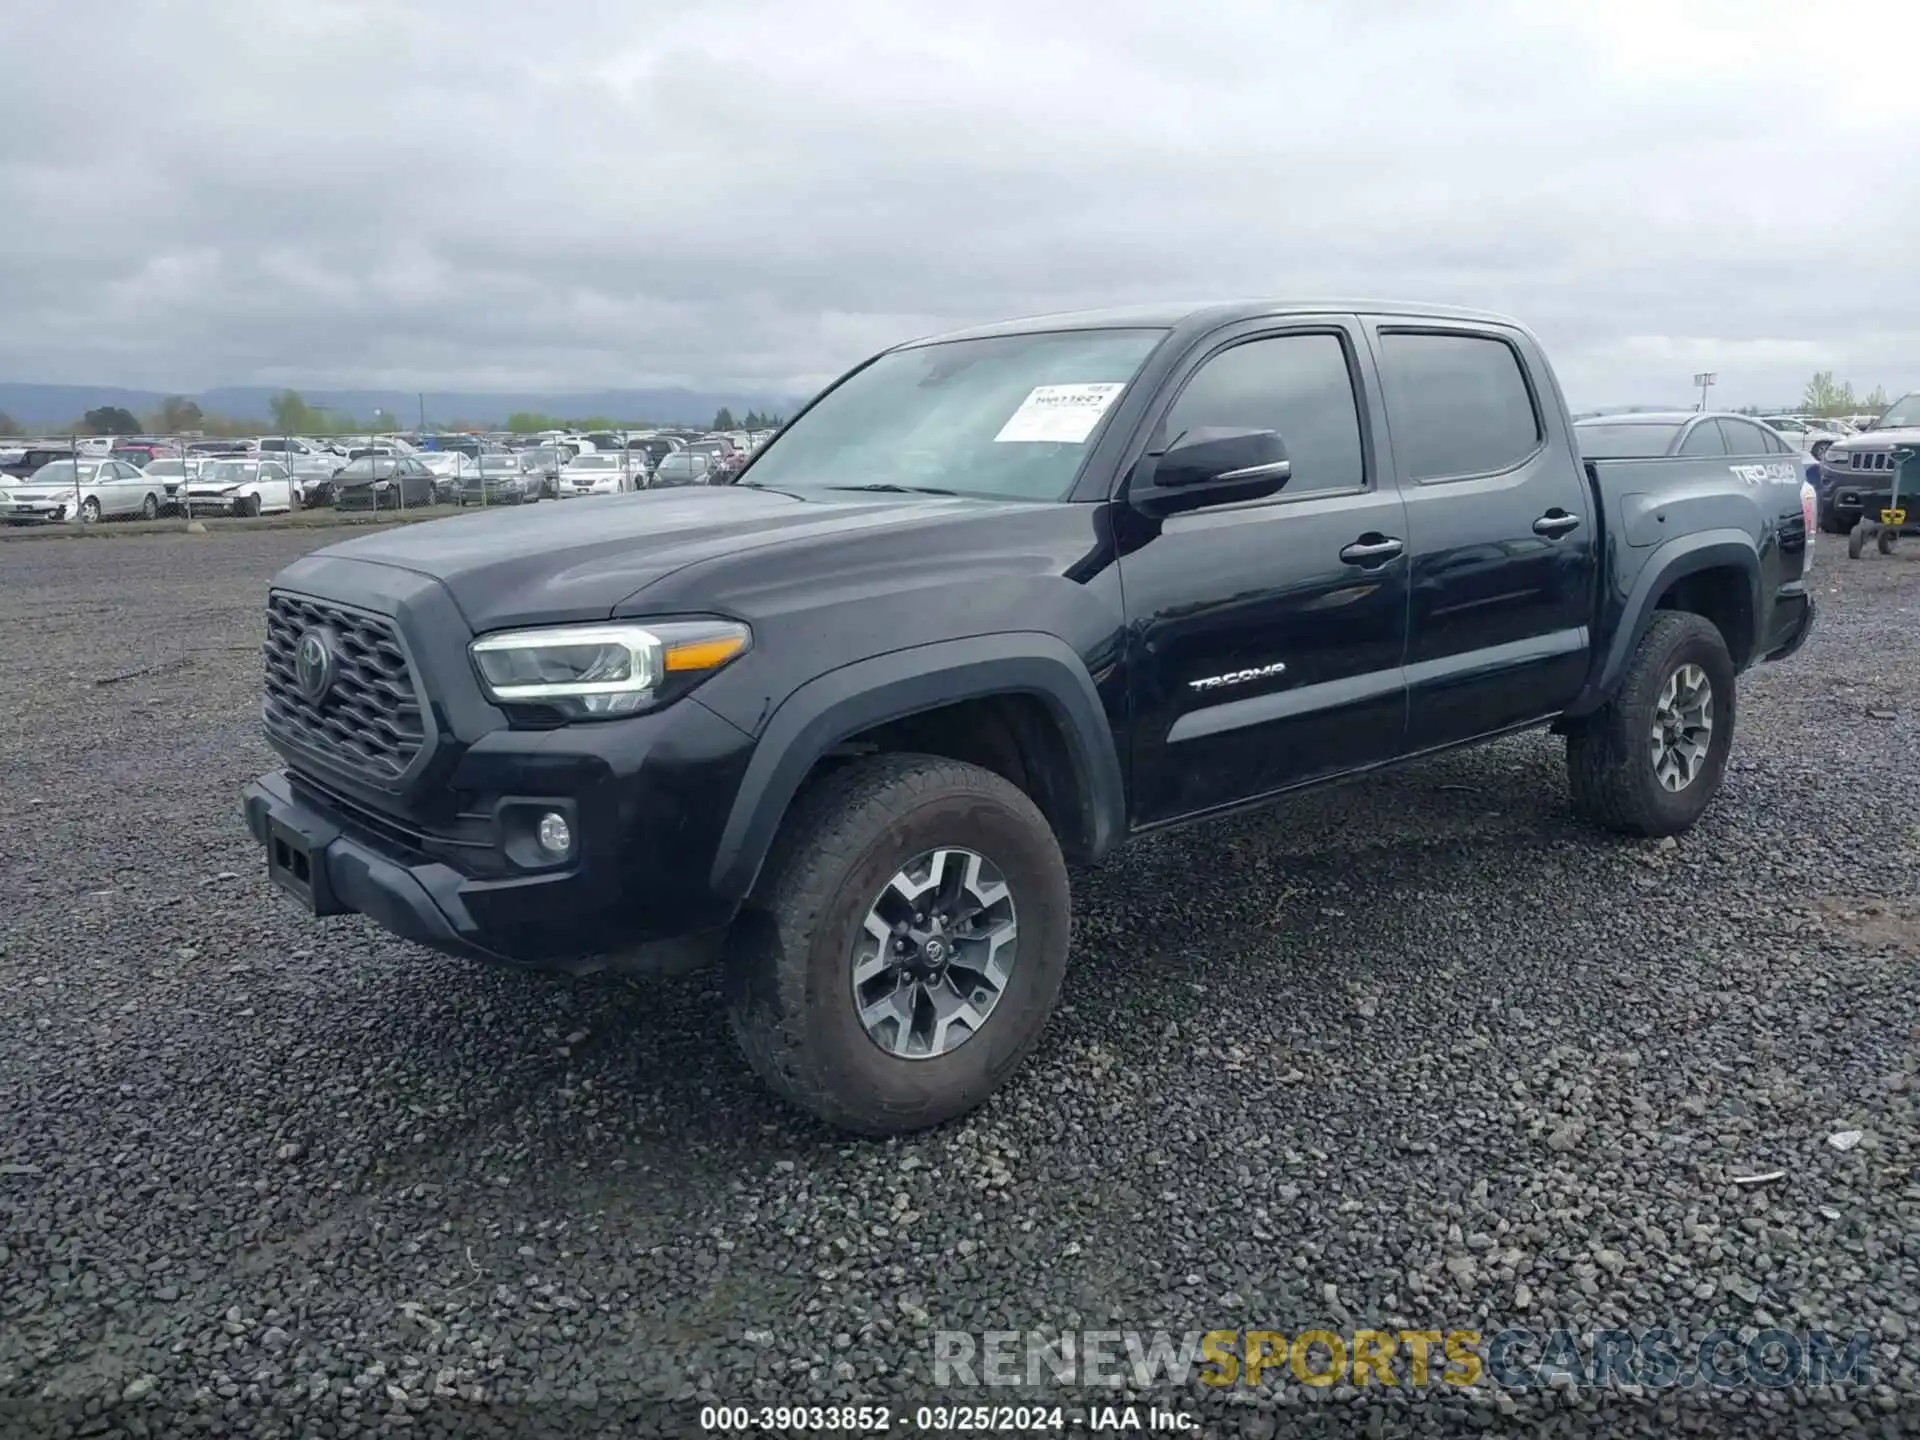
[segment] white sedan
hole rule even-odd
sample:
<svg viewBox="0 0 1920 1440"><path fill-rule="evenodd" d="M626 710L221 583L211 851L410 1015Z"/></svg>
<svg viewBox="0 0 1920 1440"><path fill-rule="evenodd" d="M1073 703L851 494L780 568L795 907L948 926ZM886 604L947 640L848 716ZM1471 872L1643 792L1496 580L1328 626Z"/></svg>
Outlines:
<svg viewBox="0 0 1920 1440"><path fill-rule="evenodd" d="M28 479L0 488L0 520L15 524L73 521L90 524L111 516L143 516L150 519L159 515L164 499L164 488L128 462L111 459L60 460L42 466Z"/></svg>
<svg viewBox="0 0 1920 1440"><path fill-rule="evenodd" d="M245 517L293 510L294 487L286 466L279 462L229 458L204 467L187 482L186 502L193 514L226 513Z"/></svg>
<svg viewBox="0 0 1920 1440"><path fill-rule="evenodd" d="M640 467L632 457L612 452L600 453L581 453L561 468L558 481L558 493L561 498L622 493L638 488L637 473Z"/></svg>
<svg viewBox="0 0 1920 1440"><path fill-rule="evenodd" d="M206 465L217 463L200 456L186 457L162 457L151 460L143 469L143 473L162 487L161 507L163 511L178 511L181 507L180 487Z"/></svg>

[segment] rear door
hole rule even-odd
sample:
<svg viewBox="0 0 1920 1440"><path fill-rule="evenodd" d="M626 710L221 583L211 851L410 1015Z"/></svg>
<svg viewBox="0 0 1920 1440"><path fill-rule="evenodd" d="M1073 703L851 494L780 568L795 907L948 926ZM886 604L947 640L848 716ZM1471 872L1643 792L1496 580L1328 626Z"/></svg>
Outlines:
<svg viewBox="0 0 1920 1440"><path fill-rule="evenodd" d="M106 512L123 515L137 513L140 509L146 490L144 479L136 467L124 461L111 459L101 462L98 473L100 481L103 508Z"/></svg>
<svg viewBox="0 0 1920 1440"><path fill-rule="evenodd" d="M1380 455L1379 398L1357 319L1332 316L1251 322L1213 336L1172 380L1142 448L1153 449L1189 429L1222 426L1277 430L1290 452L1292 477L1274 497L1142 522L1143 538L1125 548L1119 565L1129 622L1128 667L1133 719L1134 822L1145 826L1206 811L1392 758L1404 745L1406 700L1401 667L1406 638L1405 506Z"/></svg>
<svg viewBox="0 0 1920 1440"><path fill-rule="evenodd" d="M1535 344L1522 330L1491 324L1383 317L1370 323L1395 465L1406 501L1411 593L1407 661L1409 750L1417 753L1551 717L1577 694L1585 682L1597 576L1597 517L1556 386Z"/></svg>

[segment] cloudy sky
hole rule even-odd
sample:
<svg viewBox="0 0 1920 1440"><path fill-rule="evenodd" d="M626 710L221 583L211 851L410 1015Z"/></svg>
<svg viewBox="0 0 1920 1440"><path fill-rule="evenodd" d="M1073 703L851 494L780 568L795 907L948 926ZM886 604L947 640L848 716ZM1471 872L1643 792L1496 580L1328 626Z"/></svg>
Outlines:
<svg viewBox="0 0 1920 1440"><path fill-rule="evenodd" d="M1360 295L1493 306L1531 322L1552 349L1576 405L1688 399L1695 370L1717 370L1723 404L1791 401L1816 367L1893 392L1920 388L1920 7L1783 0L1568 0L1554 4L1456 0L963 0L288 0L4 0L8 79L0 95L0 379L186 389L249 383L442 389L639 387L667 384L803 393L876 347L958 322L1140 299Z"/></svg>

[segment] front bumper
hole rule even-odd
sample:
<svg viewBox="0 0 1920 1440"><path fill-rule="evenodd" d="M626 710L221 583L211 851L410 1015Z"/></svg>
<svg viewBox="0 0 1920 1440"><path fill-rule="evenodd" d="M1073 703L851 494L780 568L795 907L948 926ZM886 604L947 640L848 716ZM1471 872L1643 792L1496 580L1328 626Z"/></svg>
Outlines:
<svg viewBox="0 0 1920 1440"><path fill-rule="evenodd" d="M0 519L10 524L38 524L63 522L78 513L78 505L71 502L26 501L0 506Z"/></svg>
<svg viewBox="0 0 1920 1440"><path fill-rule="evenodd" d="M361 913L396 935L450 955L567 972L661 969L681 963L689 945L718 935L732 919L739 902L713 893L710 876L721 833L750 754L750 739L690 697L652 715L546 731L495 730L464 745L447 740L420 772L413 797L385 794L295 767L274 771L244 787L242 805L249 832L267 850L269 876L319 916ZM574 857L560 866L522 866L527 816L551 807L567 814L576 839ZM306 871L303 885L291 884L285 871L295 853Z"/></svg>

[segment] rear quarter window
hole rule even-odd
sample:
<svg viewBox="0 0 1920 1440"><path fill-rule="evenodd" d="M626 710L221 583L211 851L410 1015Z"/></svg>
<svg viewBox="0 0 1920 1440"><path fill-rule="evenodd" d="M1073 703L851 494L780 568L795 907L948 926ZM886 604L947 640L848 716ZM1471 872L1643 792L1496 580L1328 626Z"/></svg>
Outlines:
<svg viewBox="0 0 1920 1440"><path fill-rule="evenodd" d="M1502 338L1472 334L1384 331L1380 335L1382 384L1393 446L1402 474L1416 481L1455 479L1498 472L1520 464L1540 448L1544 431L1518 352Z"/></svg>

